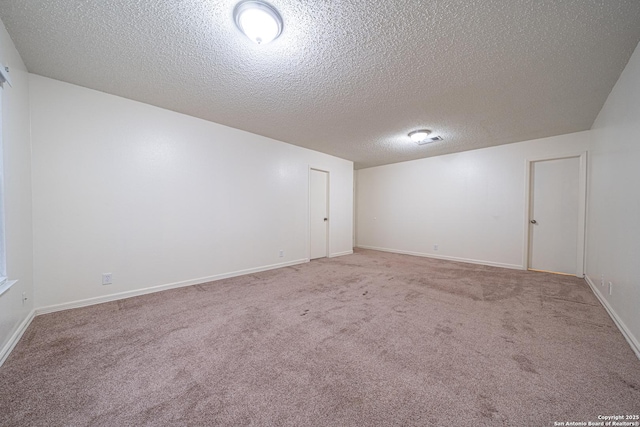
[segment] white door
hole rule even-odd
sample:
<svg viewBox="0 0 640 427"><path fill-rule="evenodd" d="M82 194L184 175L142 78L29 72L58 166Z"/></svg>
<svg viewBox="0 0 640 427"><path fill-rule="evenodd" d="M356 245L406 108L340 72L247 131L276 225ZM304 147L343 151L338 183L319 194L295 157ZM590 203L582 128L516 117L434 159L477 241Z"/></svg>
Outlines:
<svg viewBox="0 0 640 427"><path fill-rule="evenodd" d="M530 269L576 275L578 266L578 252L580 168L580 159L576 157L532 162L531 179L532 186L531 193L530 240L530 256L529 265Z"/></svg>
<svg viewBox="0 0 640 427"><path fill-rule="evenodd" d="M328 212L328 204L327 200L328 192L328 173L326 172L311 169L310 178L310 259L327 257Z"/></svg>

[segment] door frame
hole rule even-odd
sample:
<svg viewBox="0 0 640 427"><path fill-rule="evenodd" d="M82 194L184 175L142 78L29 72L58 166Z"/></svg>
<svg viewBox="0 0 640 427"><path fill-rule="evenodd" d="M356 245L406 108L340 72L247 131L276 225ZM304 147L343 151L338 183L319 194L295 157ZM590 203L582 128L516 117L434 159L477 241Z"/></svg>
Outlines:
<svg viewBox="0 0 640 427"><path fill-rule="evenodd" d="M578 158L580 163L579 168L579 175L578 194L579 198L578 207L577 259L576 268L576 276L580 278L584 278L585 272L585 250L586 228L587 178L587 151L580 151L557 155L530 158L525 160L525 195L523 260L522 260L523 270L528 270L530 266L531 234L530 220L532 215L531 208L532 207L531 198L533 194L532 189L532 176L534 163L539 162L553 160L558 160L572 158Z"/></svg>
<svg viewBox="0 0 640 427"><path fill-rule="evenodd" d="M307 187L308 191L308 204L307 227L308 231L307 236L307 242L306 246L307 250L307 261L311 261L311 184L311 171L314 170L319 172L323 172L327 174L327 186L326 190L327 218L328 218L326 230L326 257L328 258L330 254L330 226L331 222L330 207L330 182L331 176L330 171L309 165L308 170L308 183Z"/></svg>

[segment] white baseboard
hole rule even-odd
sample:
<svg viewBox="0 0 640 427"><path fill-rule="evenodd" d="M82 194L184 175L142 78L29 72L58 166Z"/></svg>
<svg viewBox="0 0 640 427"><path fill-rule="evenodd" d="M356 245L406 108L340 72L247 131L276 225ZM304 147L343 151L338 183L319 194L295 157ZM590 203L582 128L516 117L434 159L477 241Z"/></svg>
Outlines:
<svg viewBox="0 0 640 427"><path fill-rule="evenodd" d="M309 262L309 259L301 259L292 261L264 266L215 275L201 278L155 286L97 297L80 300L59 304L42 307L35 309L35 314L38 315L87 306L124 299L171 289L196 285L238 276L260 272Z"/></svg>
<svg viewBox="0 0 640 427"><path fill-rule="evenodd" d="M35 316L35 310L31 310L27 316L20 324L16 330L12 335L8 341L0 351L0 368L8 357L11 352L19 341L30 324Z"/></svg>
<svg viewBox="0 0 640 427"><path fill-rule="evenodd" d="M329 258L337 257L347 255L353 254L353 250L348 250L350 251L345 251L331 254L330 253Z"/></svg>
<svg viewBox="0 0 640 427"><path fill-rule="evenodd" d="M640 358L640 343L636 337L631 332L626 325L613 309L609 303L589 276L585 274L585 280L589 285L593 292L604 307L626 340L629 344L639 360Z"/></svg>
<svg viewBox="0 0 640 427"><path fill-rule="evenodd" d="M460 262L498 267L512 269L522 270L525 268L521 265L502 263L464 258L455 257L425 253L408 251L393 249L362 245L357 245L358 248L374 250L386 252L402 254L423 257L446 260Z"/></svg>
<svg viewBox="0 0 640 427"><path fill-rule="evenodd" d="M265 271L309 262L309 258L297 260L227 273L206 277L184 281L150 287L103 296L43 307L32 310L19 326L4 346L0 351L0 367L3 364L28 327L35 316L69 309L82 307L104 303L146 294L158 292L171 289L201 284L233 277Z"/></svg>

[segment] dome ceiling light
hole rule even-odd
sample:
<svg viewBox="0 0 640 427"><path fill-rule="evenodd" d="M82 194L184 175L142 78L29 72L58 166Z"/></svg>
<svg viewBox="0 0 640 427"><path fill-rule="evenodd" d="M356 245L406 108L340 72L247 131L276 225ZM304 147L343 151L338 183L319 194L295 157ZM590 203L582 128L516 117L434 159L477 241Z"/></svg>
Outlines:
<svg viewBox="0 0 640 427"><path fill-rule="evenodd" d="M250 39L257 44L266 44L277 38L281 34L283 26L282 18L276 9L268 3L257 0L247 0L237 4L233 13L235 22L238 28Z"/></svg>
<svg viewBox="0 0 640 427"><path fill-rule="evenodd" d="M409 133L408 135L411 139L411 140L419 145L423 145L437 141L441 141L442 139L441 137L436 135L432 135L432 131L427 129L423 129L419 130L416 130Z"/></svg>

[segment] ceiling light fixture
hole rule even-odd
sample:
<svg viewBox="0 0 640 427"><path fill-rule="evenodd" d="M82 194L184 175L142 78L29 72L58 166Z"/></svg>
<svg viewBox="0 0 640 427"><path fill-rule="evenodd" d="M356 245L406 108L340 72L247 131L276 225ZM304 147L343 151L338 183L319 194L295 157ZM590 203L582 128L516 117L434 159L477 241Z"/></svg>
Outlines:
<svg viewBox="0 0 640 427"><path fill-rule="evenodd" d="M413 131L408 134L412 141L417 143L419 145L423 145L437 141L443 140L443 138L437 135L433 135L431 130L424 129L420 130Z"/></svg>
<svg viewBox="0 0 640 427"><path fill-rule="evenodd" d="M237 26L249 39L258 44L265 44L270 42L280 35L282 31L283 23L281 16L275 8L266 2L255 0L247 0L237 4L234 10L234 18Z"/></svg>
<svg viewBox="0 0 640 427"><path fill-rule="evenodd" d="M418 143L425 141L429 136L432 132L431 130L424 129L422 130L417 130L413 131L408 134L412 141Z"/></svg>

